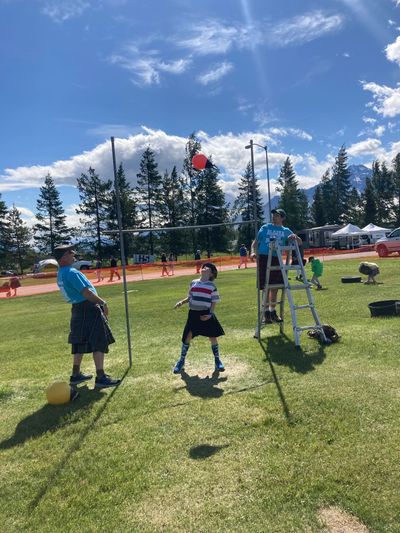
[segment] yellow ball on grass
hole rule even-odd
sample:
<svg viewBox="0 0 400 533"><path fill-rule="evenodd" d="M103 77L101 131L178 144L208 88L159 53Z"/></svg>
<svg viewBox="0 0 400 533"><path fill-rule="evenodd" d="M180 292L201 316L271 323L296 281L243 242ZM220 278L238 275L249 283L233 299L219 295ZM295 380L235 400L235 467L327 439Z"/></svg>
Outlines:
<svg viewBox="0 0 400 533"><path fill-rule="evenodd" d="M61 381L57 381L48 386L46 393L47 399L49 404L56 405L64 404L70 402L72 395L72 390L69 384Z"/></svg>

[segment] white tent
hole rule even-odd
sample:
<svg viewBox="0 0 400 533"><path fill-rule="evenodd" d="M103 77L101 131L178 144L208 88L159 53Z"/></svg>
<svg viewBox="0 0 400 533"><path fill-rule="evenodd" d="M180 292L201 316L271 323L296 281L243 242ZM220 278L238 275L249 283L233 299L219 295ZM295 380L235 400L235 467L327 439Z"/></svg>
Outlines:
<svg viewBox="0 0 400 533"><path fill-rule="evenodd" d="M335 232L330 236L335 237L345 237L353 235L353 236L358 235L364 233L358 226L350 224L347 224L346 226Z"/></svg>
<svg viewBox="0 0 400 533"><path fill-rule="evenodd" d="M331 236L332 240L339 240L339 244L339 248L341 248L340 243L341 242L345 241L345 246L348 248L354 248L354 245L359 246L360 242L360 235L365 234L357 225L347 224L346 226L335 232Z"/></svg>
<svg viewBox="0 0 400 533"><path fill-rule="evenodd" d="M47 259L38 262L35 268L35 273L39 273L43 271L46 267L53 266L58 268L58 262L54 259Z"/></svg>
<svg viewBox="0 0 400 533"><path fill-rule="evenodd" d="M386 228L379 227L372 223L370 223L361 230L366 233L370 239L371 243L374 243L379 239L386 236L391 230Z"/></svg>

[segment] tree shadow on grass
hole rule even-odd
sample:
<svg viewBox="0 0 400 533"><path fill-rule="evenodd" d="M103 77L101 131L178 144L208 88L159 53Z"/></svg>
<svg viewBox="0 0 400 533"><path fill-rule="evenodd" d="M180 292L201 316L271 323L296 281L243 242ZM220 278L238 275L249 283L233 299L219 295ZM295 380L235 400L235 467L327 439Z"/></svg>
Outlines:
<svg viewBox="0 0 400 533"><path fill-rule="evenodd" d="M212 375L202 378L197 375L191 376L184 371L181 371L181 378L185 383L185 387L190 395L200 397L204 399L213 398L218 398L222 396L225 391L217 386L221 383L227 381L228 377L220 377L220 373L218 371L214 371Z"/></svg>
<svg viewBox="0 0 400 533"><path fill-rule="evenodd" d="M201 459L205 459L215 454L224 448L228 447L228 444L222 445L217 445L217 446L206 444L202 444L197 446L192 447L189 451L189 455L191 458L196 460Z"/></svg>
<svg viewBox="0 0 400 533"><path fill-rule="evenodd" d="M79 420L84 416L91 404L101 399L105 393L96 389L90 391L87 386L79 388L79 397L71 403L60 405L52 405L46 404L37 411L31 414L19 422L15 429L14 435L0 443L0 449L8 449L23 444L26 440L39 437L43 434L49 431L54 431Z"/></svg>
<svg viewBox="0 0 400 533"><path fill-rule="evenodd" d="M315 370L316 365L322 364L326 356L324 350L324 346L316 342L315 351L305 353L301 348L297 348L293 341L283 334L282 335L264 338L259 341L268 360L277 364L286 366L295 372L302 374Z"/></svg>

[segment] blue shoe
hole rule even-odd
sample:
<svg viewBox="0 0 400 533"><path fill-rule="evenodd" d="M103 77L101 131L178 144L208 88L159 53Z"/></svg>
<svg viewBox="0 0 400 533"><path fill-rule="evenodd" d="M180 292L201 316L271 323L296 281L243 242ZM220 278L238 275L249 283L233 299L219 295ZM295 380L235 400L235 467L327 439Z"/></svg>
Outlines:
<svg viewBox="0 0 400 533"><path fill-rule="evenodd" d="M215 360L215 370L221 372L225 371L225 368L222 362L219 357L216 357Z"/></svg>
<svg viewBox="0 0 400 533"><path fill-rule="evenodd" d="M77 385L84 382L92 379L93 377L93 375L85 375L81 373L78 373L80 374L70 376L70 385Z"/></svg>
<svg viewBox="0 0 400 533"><path fill-rule="evenodd" d="M110 376L106 374L105 374L101 377L96 377L95 384L95 388L101 388L114 387L120 384L122 380L118 379L114 379Z"/></svg>
<svg viewBox="0 0 400 533"><path fill-rule="evenodd" d="M183 358L181 357L176 364L173 370L173 373L176 374L180 373L183 370L185 362L185 358Z"/></svg>

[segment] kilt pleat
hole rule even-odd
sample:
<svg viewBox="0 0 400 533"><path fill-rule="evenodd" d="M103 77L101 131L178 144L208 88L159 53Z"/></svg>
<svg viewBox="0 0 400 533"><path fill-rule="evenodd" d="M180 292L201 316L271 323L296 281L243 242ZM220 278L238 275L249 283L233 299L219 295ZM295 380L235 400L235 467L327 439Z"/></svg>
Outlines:
<svg viewBox="0 0 400 533"><path fill-rule="evenodd" d="M70 325L70 331L68 341L72 346L72 353L89 353L97 351L105 353L108 353L108 346L116 341L113 336L106 317L101 307L88 301L77 304L73 304Z"/></svg>

